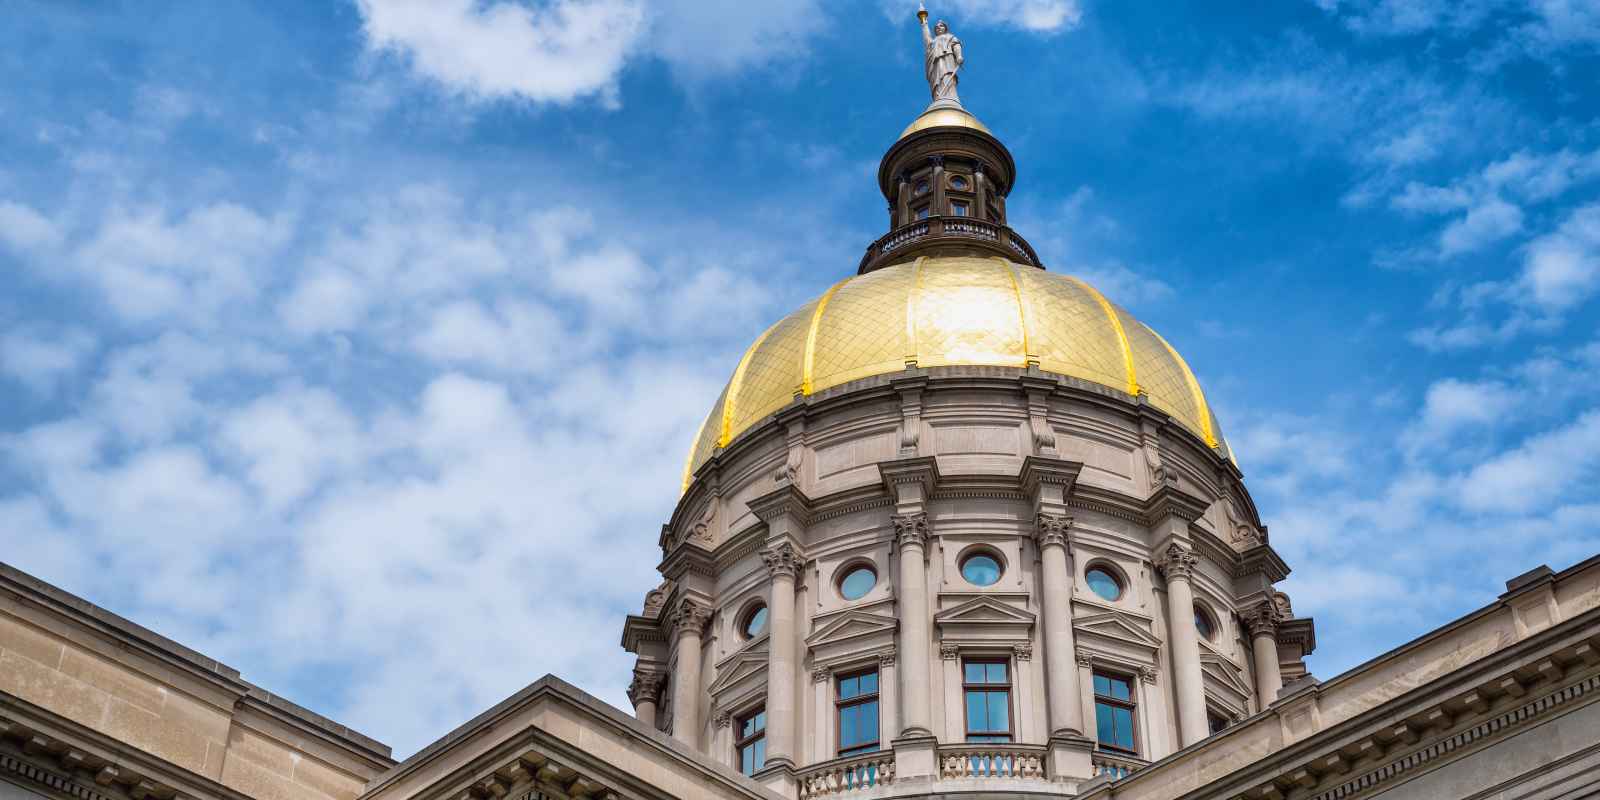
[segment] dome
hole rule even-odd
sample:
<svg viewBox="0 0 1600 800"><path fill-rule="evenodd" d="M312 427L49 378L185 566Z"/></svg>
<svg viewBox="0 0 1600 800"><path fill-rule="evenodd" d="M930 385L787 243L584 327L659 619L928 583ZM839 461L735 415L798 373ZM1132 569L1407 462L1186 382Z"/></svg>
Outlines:
<svg viewBox="0 0 1600 800"><path fill-rule="evenodd" d="M713 452L802 395L808 396L858 379L904 371L910 363L922 368L958 365L1024 367L1033 360L1045 371L1101 385L1133 396L1143 393L1150 402L1225 456L1229 455L1202 389L1181 356L1159 335L1079 279L993 257L931 257L887 267L845 279L766 330L744 353L731 379L700 429L686 466L684 486Z"/></svg>
<svg viewBox="0 0 1600 800"><path fill-rule="evenodd" d="M917 132L938 127L959 127L973 129L992 136L992 132L983 123L957 103L932 104L910 124L899 136L902 140Z"/></svg>

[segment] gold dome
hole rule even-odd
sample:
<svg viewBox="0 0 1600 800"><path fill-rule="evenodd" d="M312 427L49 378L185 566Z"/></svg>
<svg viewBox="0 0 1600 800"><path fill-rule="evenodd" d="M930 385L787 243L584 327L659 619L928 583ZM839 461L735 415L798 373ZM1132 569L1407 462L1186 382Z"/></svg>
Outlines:
<svg viewBox="0 0 1600 800"><path fill-rule="evenodd" d="M743 355L730 381L701 428L686 465L684 487L714 451L802 395L809 395L858 379L903 371L910 362L919 367L970 365L1022 367L1035 360L1044 371L1077 378L1133 395L1146 394L1151 405L1169 414L1212 447L1229 456L1217 424L1199 384L1181 356L1157 334L1081 280L1017 264L998 257L924 258L848 278L767 329Z"/></svg>
<svg viewBox="0 0 1600 800"><path fill-rule="evenodd" d="M987 127L973 115L958 104L932 105L916 118L902 133L899 138L904 139L914 133L934 127L964 127L974 129L986 134L993 135Z"/></svg>

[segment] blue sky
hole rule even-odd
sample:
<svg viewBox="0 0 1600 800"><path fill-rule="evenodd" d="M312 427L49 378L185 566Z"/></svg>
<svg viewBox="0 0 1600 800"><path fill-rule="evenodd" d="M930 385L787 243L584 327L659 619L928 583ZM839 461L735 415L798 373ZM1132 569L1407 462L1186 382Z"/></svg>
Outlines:
<svg viewBox="0 0 1600 800"><path fill-rule="evenodd" d="M926 101L912 2L677 0L363 0L159 4L22 0L0 39L0 558L241 668L249 678L409 751L549 671L621 705L631 663L617 645L621 619L654 583L657 531L671 510L688 441L747 343L768 323L848 273L884 222L873 179L878 157ZM1240 6L1088 0L951 0L936 5L967 46L962 98L1012 148L1021 170L1011 217L1053 269L1083 276L1148 322L1183 352L1207 388L1280 551L1295 569L1285 588L1319 626L1313 671L1327 677L1494 599L1506 579L1543 562L1559 568L1600 550L1600 123L1600 6L1589 0L1284 0Z"/></svg>

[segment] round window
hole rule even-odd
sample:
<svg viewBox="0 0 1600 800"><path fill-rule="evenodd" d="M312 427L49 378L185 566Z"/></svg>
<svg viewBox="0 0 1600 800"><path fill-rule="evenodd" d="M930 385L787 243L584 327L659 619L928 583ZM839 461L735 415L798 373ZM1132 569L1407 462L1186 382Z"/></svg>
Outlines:
<svg viewBox="0 0 1600 800"><path fill-rule="evenodd" d="M747 613L741 630L744 637L748 639L754 638L765 631L768 617L768 610L766 606L762 605Z"/></svg>
<svg viewBox="0 0 1600 800"><path fill-rule="evenodd" d="M964 579L970 583L979 586L988 586L994 584L1000 579L1002 571L1000 563L994 556L981 552L967 557L961 562L960 571Z"/></svg>
<svg viewBox="0 0 1600 800"><path fill-rule="evenodd" d="M1119 579L1108 570L1102 567L1091 567L1086 574L1086 582L1091 590L1100 597L1108 601L1118 601L1124 591Z"/></svg>
<svg viewBox="0 0 1600 800"><path fill-rule="evenodd" d="M969 187L969 182L964 176L953 176L950 182L951 187L957 190L967 190Z"/></svg>
<svg viewBox="0 0 1600 800"><path fill-rule="evenodd" d="M1194 622L1197 630L1200 636L1208 640L1213 638L1215 631L1215 626L1210 617L1205 611L1198 606L1194 607Z"/></svg>
<svg viewBox="0 0 1600 800"><path fill-rule="evenodd" d="M875 572L871 567L862 565L849 569L839 583L840 594L847 600L855 600L864 596L875 586L877 577Z"/></svg>
<svg viewBox="0 0 1600 800"><path fill-rule="evenodd" d="M926 181L919 181L914 188L914 195L919 196L926 194L931 188L930 184Z"/></svg>

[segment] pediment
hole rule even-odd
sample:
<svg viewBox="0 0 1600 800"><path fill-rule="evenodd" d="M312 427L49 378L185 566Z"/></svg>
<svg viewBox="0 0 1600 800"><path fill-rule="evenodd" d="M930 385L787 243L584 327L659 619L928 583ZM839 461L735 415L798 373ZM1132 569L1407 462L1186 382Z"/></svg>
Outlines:
<svg viewBox="0 0 1600 800"><path fill-rule="evenodd" d="M714 696L722 693L748 679L758 677L764 682L768 664L768 655L764 640L737 653L717 666L717 677L706 691Z"/></svg>
<svg viewBox="0 0 1600 800"><path fill-rule="evenodd" d="M1037 616L1031 612L1022 610L994 598L986 597L979 597L942 611L935 615L935 623L941 627L969 625L1032 626Z"/></svg>
<svg viewBox="0 0 1600 800"><path fill-rule="evenodd" d="M1244 678L1242 669L1229 660L1219 654L1202 649L1200 658L1202 674L1206 678L1236 693L1241 699L1248 698L1251 693L1251 688Z"/></svg>
<svg viewBox="0 0 1600 800"><path fill-rule="evenodd" d="M1080 638L1099 638L1124 643L1131 643L1150 650L1157 650L1163 642L1149 631L1145 624L1137 618L1114 610L1076 616L1074 620L1074 632Z"/></svg>
<svg viewBox="0 0 1600 800"><path fill-rule="evenodd" d="M891 616L874 614L860 611L849 611L827 622L807 637L806 644L812 648L841 644L886 633L892 636L898 625L898 620Z"/></svg>

